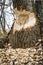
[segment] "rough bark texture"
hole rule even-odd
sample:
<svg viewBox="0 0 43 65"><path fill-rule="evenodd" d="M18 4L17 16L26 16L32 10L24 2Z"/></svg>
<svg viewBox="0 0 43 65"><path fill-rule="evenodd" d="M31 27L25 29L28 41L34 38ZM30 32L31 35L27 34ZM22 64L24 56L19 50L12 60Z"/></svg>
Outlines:
<svg viewBox="0 0 43 65"><path fill-rule="evenodd" d="M13 0L14 8L18 7L22 5L24 9L29 10L33 9L32 8L32 1L28 0Z"/></svg>
<svg viewBox="0 0 43 65"><path fill-rule="evenodd" d="M35 46L35 45L38 40L39 38L40 40L40 29L38 24L37 26L36 26L31 30L28 29L24 30L16 31L15 34L12 35L11 38L10 42L14 49L15 48L20 48L18 47L23 48L25 48L33 46Z"/></svg>

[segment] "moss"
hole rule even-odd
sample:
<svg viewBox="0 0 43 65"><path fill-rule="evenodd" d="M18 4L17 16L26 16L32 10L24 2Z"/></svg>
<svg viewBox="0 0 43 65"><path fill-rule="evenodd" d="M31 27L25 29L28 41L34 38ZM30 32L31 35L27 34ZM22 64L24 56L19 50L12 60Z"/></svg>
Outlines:
<svg viewBox="0 0 43 65"><path fill-rule="evenodd" d="M0 38L6 37L6 34L0 32Z"/></svg>

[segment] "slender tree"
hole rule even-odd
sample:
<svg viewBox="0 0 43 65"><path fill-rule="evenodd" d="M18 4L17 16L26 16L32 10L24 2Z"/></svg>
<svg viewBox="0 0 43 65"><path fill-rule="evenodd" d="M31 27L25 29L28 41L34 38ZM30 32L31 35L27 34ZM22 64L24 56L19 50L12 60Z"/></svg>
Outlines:
<svg viewBox="0 0 43 65"><path fill-rule="evenodd" d="M13 8L13 4L12 0L0 0L0 13L1 11L0 16L0 22L2 29L4 33L8 33L11 29L12 25L14 21L14 17ZM12 17L11 18L11 16L12 16ZM9 25L9 23L10 23L10 24Z"/></svg>

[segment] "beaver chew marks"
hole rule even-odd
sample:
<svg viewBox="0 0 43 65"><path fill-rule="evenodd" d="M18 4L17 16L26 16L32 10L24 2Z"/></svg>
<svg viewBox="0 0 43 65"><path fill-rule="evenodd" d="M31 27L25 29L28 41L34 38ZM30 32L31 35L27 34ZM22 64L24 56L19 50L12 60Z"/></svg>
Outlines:
<svg viewBox="0 0 43 65"><path fill-rule="evenodd" d="M35 14L33 12L22 10L24 11L18 11L16 8L15 13L17 18L13 29L13 35L9 38L11 38L10 42L11 42L12 47L17 48L21 47L19 48L25 48L35 46L35 44L40 37L40 25L37 23L39 23L37 19L36 18ZM12 43L12 41L13 41L13 42Z"/></svg>

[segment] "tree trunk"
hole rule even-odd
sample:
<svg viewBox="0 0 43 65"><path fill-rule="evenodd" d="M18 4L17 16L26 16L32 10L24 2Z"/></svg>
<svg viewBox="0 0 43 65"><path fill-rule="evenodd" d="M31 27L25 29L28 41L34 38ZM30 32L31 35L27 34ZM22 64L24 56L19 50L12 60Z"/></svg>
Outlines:
<svg viewBox="0 0 43 65"><path fill-rule="evenodd" d="M31 11L30 14L28 14L29 11L25 11L25 14L24 11L22 13L18 12L17 14L19 15L19 13L21 18L18 19L18 20L15 20L18 21L17 23L17 25L16 25L16 22L14 26L13 33L9 35L10 42L13 48L28 48L28 47L32 47L35 46L36 43L38 42L38 39L40 39L40 22L36 18L37 21L35 26L31 28L31 27L30 28L28 27L24 29L24 27L21 29L20 28L19 25L21 26L21 25L25 25L27 23L28 26L28 21L29 21L29 18L28 15L30 15L31 14ZM33 15L30 16L31 19L31 16L33 17L35 15L32 13ZM21 22L20 20L22 20ZM33 20L32 22L34 22ZM18 27L16 28L16 26ZM16 11L15 11L16 12ZM23 20L22 19L23 19ZM19 20L19 21L18 20ZM27 21L27 22L26 21ZM30 21L31 22L31 21ZM18 25L18 26L17 25ZM19 27L19 28L18 28ZM15 31L15 32L14 32Z"/></svg>
<svg viewBox="0 0 43 65"><path fill-rule="evenodd" d="M37 25L35 26L30 30L29 28L20 30L19 31L15 31L15 33L11 33L9 36L10 41L9 41L11 44L13 48L20 48L18 47L22 48L26 48L35 46L35 45L41 37L40 22L37 20ZM33 3L35 2L28 0L25 1L25 0L22 1L28 2L28 3L23 5L25 8L25 5L28 5L26 6L27 10L31 10L31 7L32 8L36 10L37 14L38 17L39 14L41 9L40 4L41 6L40 1L36 1L34 5ZM22 4L23 3L19 4L20 3L16 4L16 5L20 4L18 5L22 5ZM23 21L25 20L24 18ZM30 9L28 9L29 7ZM18 6L16 6L16 7L17 7ZM37 8L35 8L35 7L36 7ZM38 9L39 9L39 10L38 11ZM35 14L36 14L36 13L35 12ZM42 15L42 14L41 13L41 15ZM20 18L19 17L19 19L20 19Z"/></svg>

